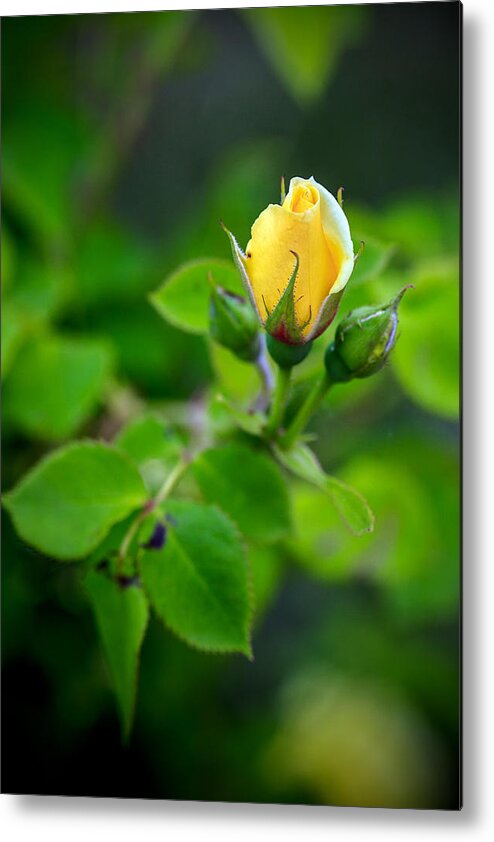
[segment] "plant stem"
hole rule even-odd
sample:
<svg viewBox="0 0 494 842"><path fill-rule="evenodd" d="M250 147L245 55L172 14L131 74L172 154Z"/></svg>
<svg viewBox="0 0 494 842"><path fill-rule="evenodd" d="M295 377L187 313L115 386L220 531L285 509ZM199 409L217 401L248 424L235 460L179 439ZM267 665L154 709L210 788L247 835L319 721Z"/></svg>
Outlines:
<svg viewBox="0 0 494 842"><path fill-rule="evenodd" d="M154 499L154 508L161 504L171 492L187 468L188 461L181 459L170 473L159 490Z"/></svg>
<svg viewBox="0 0 494 842"><path fill-rule="evenodd" d="M280 443L285 450L293 445L296 439L305 428L314 412L316 411L332 384L328 377L324 376L320 381L317 381L299 410L282 439Z"/></svg>
<svg viewBox="0 0 494 842"><path fill-rule="evenodd" d="M188 464L186 460L180 460L169 474L154 498L148 501L143 508L137 515L131 524L123 539L119 549L118 558L120 562L124 561L132 541L141 525L146 519L166 498L171 492L183 474Z"/></svg>
<svg viewBox="0 0 494 842"><path fill-rule="evenodd" d="M254 405L254 409L258 411L265 411L269 403L274 385L274 381L272 371L267 357L264 337L262 337L263 342L260 353L255 362L255 365L261 381L261 391Z"/></svg>
<svg viewBox="0 0 494 842"><path fill-rule="evenodd" d="M269 436L274 436L280 427L287 398L289 389L292 369L278 367L277 370L273 398L266 428L266 431Z"/></svg>
<svg viewBox="0 0 494 842"><path fill-rule="evenodd" d="M120 567L125 558L132 541L136 534L140 526L148 516L152 510L150 504L153 501L149 501L132 522L121 543L118 554L118 564Z"/></svg>

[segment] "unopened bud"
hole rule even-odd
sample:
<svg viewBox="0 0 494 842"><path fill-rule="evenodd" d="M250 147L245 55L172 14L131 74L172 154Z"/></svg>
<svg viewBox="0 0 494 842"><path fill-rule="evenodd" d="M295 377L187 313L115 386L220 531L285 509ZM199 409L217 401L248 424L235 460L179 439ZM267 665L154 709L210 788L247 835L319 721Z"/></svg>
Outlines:
<svg viewBox="0 0 494 842"><path fill-rule="evenodd" d="M397 312L399 304L405 292L411 285L407 285L388 305L373 307L368 306L359 308L349 313L340 323L337 328L334 341L327 349L325 355L325 365L329 378L334 382L345 382L354 378L365 378L378 372L385 364L397 340L398 317Z"/></svg>
<svg viewBox="0 0 494 842"><path fill-rule="evenodd" d="M211 287L210 310L210 332L213 339L221 345L229 349L242 360L253 361L258 358L260 351L260 342L259 323L252 307L244 298L221 287L215 285L210 278Z"/></svg>

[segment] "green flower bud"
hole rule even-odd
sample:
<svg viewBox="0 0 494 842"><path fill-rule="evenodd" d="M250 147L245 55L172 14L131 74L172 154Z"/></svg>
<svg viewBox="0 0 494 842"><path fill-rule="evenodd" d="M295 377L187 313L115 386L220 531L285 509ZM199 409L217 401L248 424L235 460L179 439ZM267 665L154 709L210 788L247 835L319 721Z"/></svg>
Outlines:
<svg viewBox="0 0 494 842"><path fill-rule="evenodd" d="M294 345L287 344L277 339L269 333L266 338L266 344L270 355L275 362L283 369L289 369L301 362L307 356L311 349L312 345L311 341L304 344Z"/></svg>
<svg viewBox="0 0 494 842"><path fill-rule="evenodd" d="M210 320L210 334L216 342L232 351L236 356L245 361L253 361L257 359L261 350L259 326L257 317L252 307L244 298L217 285L210 279L211 289L210 308L209 312Z"/></svg>
<svg viewBox="0 0 494 842"><path fill-rule="evenodd" d="M397 340L398 317L397 312L399 304L405 292L412 285L407 285L389 304L375 307L368 306L359 308L349 313L340 323L337 328L334 341L327 349L325 355L325 364L328 376L334 382L345 382L354 378L365 378L378 372L385 364Z"/></svg>

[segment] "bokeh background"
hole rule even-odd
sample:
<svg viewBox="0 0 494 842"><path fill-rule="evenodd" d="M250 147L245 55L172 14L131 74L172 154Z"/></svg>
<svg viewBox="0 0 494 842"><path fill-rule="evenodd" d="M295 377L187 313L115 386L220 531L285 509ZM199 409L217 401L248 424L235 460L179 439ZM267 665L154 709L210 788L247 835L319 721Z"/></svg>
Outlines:
<svg viewBox="0 0 494 842"><path fill-rule="evenodd" d="M278 201L280 174L312 176L334 192L342 184L353 236L368 243L340 309L385 300L407 282L416 284L402 305L401 334L392 363L377 377L335 390L313 425L323 466L360 488L377 514L374 535L353 539L321 509L316 492L303 485L293 488L294 539L253 560L258 600L253 642L256 661L194 653L152 620L143 648L135 727L128 748L122 747L112 694L93 619L75 565L61 565L24 546L4 516L2 581L3 735L2 787L9 792L164 798L456 808L459 802L459 357L459 3L429 2L365 6L9 18L2 21L2 267L3 487L8 490L48 449L79 435L112 437L124 419L144 405L162 408L173 418L210 391L214 377L240 402L249 390L249 374L228 353L211 355L202 338L184 334L161 321L146 297L171 271L190 257L229 257L229 245L217 222L221 217L245 246L252 221L269 202ZM318 365L327 336L300 370Z"/></svg>

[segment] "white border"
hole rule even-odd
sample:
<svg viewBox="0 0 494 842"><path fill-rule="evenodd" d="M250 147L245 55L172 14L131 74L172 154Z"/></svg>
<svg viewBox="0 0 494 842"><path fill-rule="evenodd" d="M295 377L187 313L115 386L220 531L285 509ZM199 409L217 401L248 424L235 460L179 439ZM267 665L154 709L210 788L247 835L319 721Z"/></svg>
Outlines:
<svg viewBox="0 0 494 842"><path fill-rule="evenodd" d="M494 70L494 3L490 0L465 0L464 7L464 503L464 810L458 813L231 805L48 797L2 796L0 800L0 829L6 842L28 839L40 842L87 842L89 837L98 841L108 835L119 842L198 839L202 842L239 842L268 839L272 842L299 840L335 840L375 842L422 840L449 842L453 838L475 840L494 839L494 549L492 541L494 512L494 286L494 217L492 210L494 159L494 124L492 110ZM169 3L81 0L2 0L1 15L188 8L218 8L266 5L253 0L249 3ZM298 5L288 0L270 5Z"/></svg>
<svg viewBox="0 0 494 842"><path fill-rule="evenodd" d="M273 6L322 5L353 5L351 1L346 3L339 0L333 3L327 3L322 0L312 0L308 4L301 3L296 0L274 0L268 3L261 0L253 0L249 2L209 2L209 0L192 0L188 2L173 1L169 2L132 2L132 0L91 0L70 0L66 3L59 0L3 0L1 7L1 15L69 14L74 13L138 11L186 9L213 9ZM363 0L364 4L373 2L373 0Z"/></svg>

